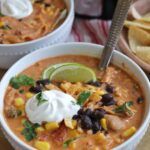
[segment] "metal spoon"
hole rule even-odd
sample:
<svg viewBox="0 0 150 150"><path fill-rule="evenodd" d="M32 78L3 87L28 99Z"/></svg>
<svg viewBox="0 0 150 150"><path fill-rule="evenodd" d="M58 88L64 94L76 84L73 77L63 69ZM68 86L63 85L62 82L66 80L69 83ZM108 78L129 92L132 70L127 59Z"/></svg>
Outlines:
<svg viewBox="0 0 150 150"><path fill-rule="evenodd" d="M115 48L119 38L121 31L123 27L124 21L126 19L129 8L132 2L132 0L118 0L118 1L114 15L112 20L112 24L111 25L109 34L108 39L104 48L103 51L99 66L100 69L102 70L106 69L111 59L114 48Z"/></svg>

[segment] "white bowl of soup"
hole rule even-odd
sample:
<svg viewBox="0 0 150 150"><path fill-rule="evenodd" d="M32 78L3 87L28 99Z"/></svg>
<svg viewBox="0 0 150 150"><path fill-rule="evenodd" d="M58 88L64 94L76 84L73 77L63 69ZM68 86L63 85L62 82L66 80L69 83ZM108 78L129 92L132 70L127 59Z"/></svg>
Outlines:
<svg viewBox="0 0 150 150"><path fill-rule="evenodd" d="M0 20L1 24L0 29L1 34L0 37L0 68L8 68L16 61L23 56L30 52L46 46L58 43L61 43L65 41L69 35L70 34L74 18L74 1L70 0L35 0L33 4L33 10L32 14L22 19L17 19L10 17L4 16L0 16Z"/></svg>
<svg viewBox="0 0 150 150"><path fill-rule="evenodd" d="M150 114L150 103L149 99L150 95L150 88L149 81L145 74L138 65L134 63L131 59L117 51L113 52L111 63L108 67L105 72L101 72L98 68L99 60L102 54L103 46L85 43L70 43L68 44L62 44L44 48L29 54L18 61L8 70L1 81L0 88L0 93L1 97L0 102L0 116L1 126L7 138L15 149L36 149L43 150L79 149L84 150L89 148L96 150L111 149L118 150L135 149L147 130L149 124Z"/></svg>

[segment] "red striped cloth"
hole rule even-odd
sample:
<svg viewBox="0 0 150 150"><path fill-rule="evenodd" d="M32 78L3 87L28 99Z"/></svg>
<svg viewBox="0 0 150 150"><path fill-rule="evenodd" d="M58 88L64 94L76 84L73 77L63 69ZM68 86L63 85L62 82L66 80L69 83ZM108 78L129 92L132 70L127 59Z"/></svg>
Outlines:
<svg viewBox="0 0 150 150"><path fill-rule="evenodd" d="M107 37L108 35L108 33L110 25L110 21L94 20L82 20L76 19L73 26L72 31L67 41L82 42L86 42L99 44L104 45Z"/></svg>
<svg viewBox="0 0 150 150"><path fill-rule="evenodd" d="M106 21L98 20L95 19L89 20L75 19L71 34L70 35L67 41L82 42L88 42L93 43L100 44L104 45L107 37L108 36L108 32L110 25L110 21ZM76 11L77 13L81 13L85 15L100 15L101 13L102 6L101 4L102 0L98 0L94 0L95 2L97 1L97 5L96 6L94 2L93 4L93 0L79 0L75 0Z"/></svg>

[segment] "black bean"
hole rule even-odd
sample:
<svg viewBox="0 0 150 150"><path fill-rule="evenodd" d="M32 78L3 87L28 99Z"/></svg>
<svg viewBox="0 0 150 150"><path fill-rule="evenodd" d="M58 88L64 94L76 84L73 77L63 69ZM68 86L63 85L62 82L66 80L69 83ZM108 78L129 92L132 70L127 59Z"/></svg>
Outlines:
<svg viewBox="0 0 150 150"><path fill-rule="evenodd" d="M101 82L97 81L90 81L86 84L94 85L92 86L100 87L101 86Z"/></svg>
<svg viewBox="0 0 150 150"><path fill-rule="evenodd" d="M102 101L102 106L109 106L117 104L115 103L117 102L113 99L111 100L102 100L101 103Z"/></svg>
<svg viewBox="0 0 150 150"><path fill-rule="evenodd" d="M114 87L108 84L106 86L106 91L110 93L114 93Z"/></svg>
<svg viewBox="0 0 150 150"><path fill-rule="evenodd" d="M143 103L144 99L142 97L138 97L137 100L138 105L139 104Z"/></svg>
<svg viewBox="0 0 150 150"><path fill-rule="evenodd" d="M92 110L88 108L88 109L85 110L85 115L86 115L90 117L92 114Z"/></svg>
<svg viewBox="0 0 150 150"><path fill-rule="evenodd" d="M96 109L93 113L91 117L94 119L99 120L102 118L103 118L106 113L107 112L103 109Z"/></svg>
<svg viewBox="0 0 150 150"><path fill-rule="evenodd" d="M50 83L50 80L48 79L42 79L44 80L40 80L36 81L36 84L39 85L43 85L44 86Z"/></svg>
<svg viewBox="0 0 150 150"><path fill-rule="evenodd" d="M90 118L91 117L89 117L85 115L84 114L81 118L81 128L87 130L92 128L92 122Z"/></svg>
<svg viewBox="0 0 150 150"><path fill-rule="evenodd" d="M42 87L41 86L37 86L35 87L33 86L28 90L33 93L37 93L42 92Z"/></svg>
<svg viewBox="0 0 150 150"><path fill-rule="evenodd" d="M79 115L84 115L84 113L85 113L83 109L80 109L78 112Z"/></svg>
<svg viewBox="0 0 150 150"><path fill-rule="evenodd" d="M104 94L103 96L102 94L102 99L109 100L113 99L113 96L110 94Z"/></svg>
<svg viewBox="0 0 150 150"><path fill-rule="evenodd" d="M102 106L106 106L115 105L116 103L116 102L111 94L107 94L103 95L101 100L102 104Z"/></svg>
<svg viewBox="0 0 150 150"><path fill-rule="evenodd" d="M93 134L97 133L98 131L102 129L99 122L97 121L93 123L92 128Z"/></svg>
<svg viewBox="0 0 150 150"><path fill-rule="evenodd" d="M78 115L74 115L72 119L75 120L76 120L80 119L80 116Z"/></svg>

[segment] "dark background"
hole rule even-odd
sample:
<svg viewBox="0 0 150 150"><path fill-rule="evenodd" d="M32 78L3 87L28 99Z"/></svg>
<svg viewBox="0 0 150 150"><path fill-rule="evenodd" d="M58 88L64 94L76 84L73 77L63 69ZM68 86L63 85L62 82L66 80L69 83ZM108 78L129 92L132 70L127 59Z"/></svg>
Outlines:
<svg viewBox="0 0 150 150"><path fill-rule="evenodd" d="M92 16L84 15L76 13L76 17L82 19L99 19L108 20L112 19L113 14L117 3L117 0L103 0L102 4L103 3L102 15L100 16Z"/></svg>

